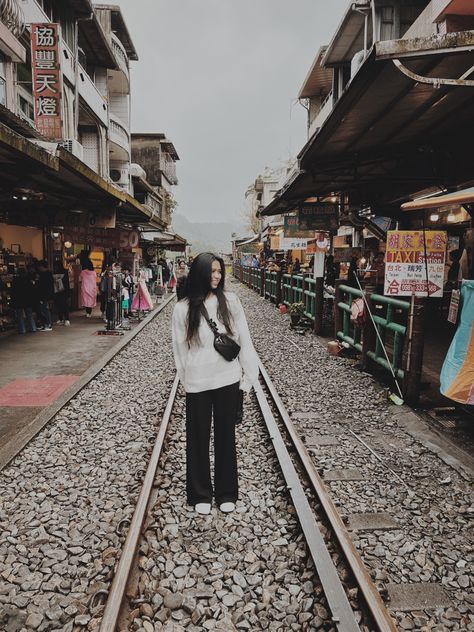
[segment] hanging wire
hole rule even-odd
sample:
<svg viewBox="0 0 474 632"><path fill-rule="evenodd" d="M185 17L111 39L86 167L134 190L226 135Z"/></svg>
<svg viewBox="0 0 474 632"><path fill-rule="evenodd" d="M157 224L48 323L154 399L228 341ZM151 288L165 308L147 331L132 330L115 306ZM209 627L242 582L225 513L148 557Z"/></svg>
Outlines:
<svg viewBox="0 0 474 632"><path fill-rule="evenodd" d="M20 38L25 29L25 17L22 9L16 0L0 0L0 19L15 37Z"/></svg>

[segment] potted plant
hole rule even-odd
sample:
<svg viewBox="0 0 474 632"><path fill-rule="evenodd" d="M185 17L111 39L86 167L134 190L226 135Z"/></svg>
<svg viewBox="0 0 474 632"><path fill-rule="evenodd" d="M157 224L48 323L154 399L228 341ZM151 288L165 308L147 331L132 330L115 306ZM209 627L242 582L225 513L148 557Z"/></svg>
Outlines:
<svg viewBox="0 0 474 632"><path fill-rule="evenodd" d="M297 302L289 304L288 308L288 312L290 315L291 325L294 326L298 324L302 316L304 316L305 311L305 307L303 302Z"/></svg>

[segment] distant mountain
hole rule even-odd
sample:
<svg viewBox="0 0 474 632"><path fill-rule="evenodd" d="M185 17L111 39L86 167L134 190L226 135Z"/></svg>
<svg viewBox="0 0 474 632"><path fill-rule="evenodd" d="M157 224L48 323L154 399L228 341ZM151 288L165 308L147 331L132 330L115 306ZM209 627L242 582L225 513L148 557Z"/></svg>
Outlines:
<svg viewBox="0 0 474 632"><path fill-rule="evenodd" d="M191 245L191 251L194 253L205 251L210 251L224 253L230 253L231 249L232 233L237 233L238 237L248 235L249 231L245 229L244 222L193 222L175 212L173 215L172 227L175 232L186 238Z"/></svg>

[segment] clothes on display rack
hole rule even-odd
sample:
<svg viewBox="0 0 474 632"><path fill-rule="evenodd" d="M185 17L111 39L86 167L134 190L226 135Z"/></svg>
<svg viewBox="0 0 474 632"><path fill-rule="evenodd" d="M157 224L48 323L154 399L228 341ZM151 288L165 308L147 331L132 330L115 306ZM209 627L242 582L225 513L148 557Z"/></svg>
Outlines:
<svg viewBox="0 0 474 632"><path fill-rule="evenodd" d="M137 285L137 289L132 303L132 311L149 311L153 309L153 305L151 297L146 283L147 279L147 274L146 269L141 269L139 272L139 276Z"/></svg>

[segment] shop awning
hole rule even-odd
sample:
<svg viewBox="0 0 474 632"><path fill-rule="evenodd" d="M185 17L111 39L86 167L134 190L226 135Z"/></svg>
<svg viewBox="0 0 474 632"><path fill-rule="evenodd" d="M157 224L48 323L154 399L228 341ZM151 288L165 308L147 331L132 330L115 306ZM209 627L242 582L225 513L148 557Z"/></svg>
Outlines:
<svg viewBox="0 0 474 632"><path fill-rule="evenodd" d="M183 252L188 244L190 246L185 238L176 233L164 231L148 231L150 230L141 232L141 238L145 241L154 243L167 250L178 251Z"/></svg>
<svg viewBox="0 0 474 632"><path fill-rule="evenodd" d="M408 202L401 205L402 210L407 211L414 211L435 208L439 208L445 206L461 205L474 203L474 187L451 193L428 197Z"/></svg>
<svg viewBox="0 0 474 632"><path fill-rule="evenodd" d="M7 214L9 223L14 223L15 216L26 213L31 217L38 217L39 226L59 211L64 215L73 211L80 212L112 209L116 211L117 222L122 225L142 226L150 224L159 228L165 227L163 221L149 209L141 204L125 191L119 189L104 179L68 151L58 147L53 154L14 132L6 126L0 123L0 201L3 214Z"/></svg>
<svg viewBox="0 0 474 632"><path fill-rule="evenodd" d="M445 187L469 186L473 182L472 163L474 88L462 84L470 79L469 73L474 65L474 30L425 38L393 40L376 43L346 88L326 121L307 143L298 156L300 173L278 193L276 199L260 214L267 215L281 213L287 202L287 209L310 196L324 196L333 191L348 194L350 204L372 205L376 213L387 214L394 210L398 212L400 203L415 192L439 185L440 173ZM445 85L437 79L455 79L452 85Z"/></svg>

